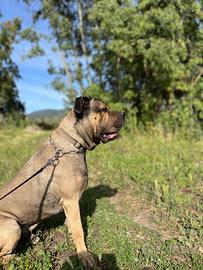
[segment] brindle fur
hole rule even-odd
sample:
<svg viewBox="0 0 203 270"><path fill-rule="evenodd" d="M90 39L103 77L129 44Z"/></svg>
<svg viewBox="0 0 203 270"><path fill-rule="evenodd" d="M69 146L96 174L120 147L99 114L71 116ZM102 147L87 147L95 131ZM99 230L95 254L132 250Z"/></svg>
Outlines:
<svg viewBox="0 0 203 270"><path fill-rule="evenodd" d="M88 178L87 166L84 152L80 154L68 154L63 156L59 161L58 166L48 166L44 171L0 201L0 255L6 261L15 248L21 236L21 226L24 225L30 228L30 232L35 228L38 223L64 210L66 218L66 223L74 241L78 256L82 260L84 265L93 266L93 259L91 255L87 250L84 240L84 235L81 222L79 206L79 201L83 192L87 186ZM109 141L102 138L102 134L116 132L123 126L124 118L124 114L120 112L112 112L105 104L98 100L85 97L80 97L76 99L74 108L61 122L58 128L52 132L51 137L56 148L66 151L75 151L79 150L73 145L73 139L82 145L84 150L91 150L103 140L103 142ZM56 150L48 138L43 146L38 150L22 168L15 177L0 190L0 197L7 193L31 175L47 162L47 160L55 154Z"/></svg>

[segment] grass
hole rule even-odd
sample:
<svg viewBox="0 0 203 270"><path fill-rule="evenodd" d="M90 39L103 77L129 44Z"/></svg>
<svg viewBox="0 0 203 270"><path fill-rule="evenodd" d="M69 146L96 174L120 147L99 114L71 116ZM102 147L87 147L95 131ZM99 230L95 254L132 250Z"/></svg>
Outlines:
<svg viewBox="0 0 203 270"><path fill-rule="evenodd" d="M97 262L97 269L122 270L195 269L199 270L203 269L203 234L202 221L203 200L202 196L203 192L202 184L203 178L203 140L189 140L170 134L166 136L139 133L129 134L124 133L121 139L105 145L101 145L95 150L88 153L87 158L89 170L89 185L81 200L81 211L88 249L93 253ZM63 270L70 269L83 269L75 254L75 248L65 226L63 226L64 215L60 215L57 219L50 220L39 226L37 234L40 238L40 242L36 246L29 244L24 237L17 249L15 257L8 269L30 270L35 269L59 269ZM1 184L10 179L50 133L41 131L31 132L24 130L10 129L0 131L0 162Z"/></svg>

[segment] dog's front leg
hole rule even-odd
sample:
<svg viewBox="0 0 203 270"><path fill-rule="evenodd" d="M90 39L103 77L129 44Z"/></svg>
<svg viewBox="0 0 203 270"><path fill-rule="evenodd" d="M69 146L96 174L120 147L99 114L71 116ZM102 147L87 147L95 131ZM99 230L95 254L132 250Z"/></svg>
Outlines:
<svg viewBox="0 0 203 270"><path fill-rule="evenodd" d="M71 234L77 250L78 257L83 263L86 267L94 267L94 261L93 257L87 250L84 239L84 235L81 220L79 205L79 200L77 199L63 199L62 203L66 217L66 224L68 227L69 231Z"/></svg>

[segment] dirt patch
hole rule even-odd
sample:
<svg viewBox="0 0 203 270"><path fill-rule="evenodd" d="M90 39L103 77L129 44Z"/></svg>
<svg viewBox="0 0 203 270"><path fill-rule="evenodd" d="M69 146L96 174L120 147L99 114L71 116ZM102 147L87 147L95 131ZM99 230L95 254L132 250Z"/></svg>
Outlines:
<svg viewBox="0 0 203 270"><path fill-rule="evenodd" d="M62 231L58 231L56 230L52 236L47 236L44 244L46 250L51 253L52 257L52 265L53 269L57 270L61 268L64 263L68 263L70 259L68 258L76 257L76 255L75 251L72 250L70 246L66 247L67 243L69 246L72 242L71 237L69 237L69 235Z"/></svg>
<svg viewBox="0 0 203 270"><path fill-rule="evenodd" d="M136 197L136 193L132 186L129 187L122 191L117 193L115 196L110 199L111 203L115 205L117 211L127 216L136 223L160 235L163 240L167 240L177 238L179 235L176 230L175 226L171 220L167 219L165 212L158 209L151 203L145 199L138 197ZM139 239L139 234L138 237Z"/></svg>

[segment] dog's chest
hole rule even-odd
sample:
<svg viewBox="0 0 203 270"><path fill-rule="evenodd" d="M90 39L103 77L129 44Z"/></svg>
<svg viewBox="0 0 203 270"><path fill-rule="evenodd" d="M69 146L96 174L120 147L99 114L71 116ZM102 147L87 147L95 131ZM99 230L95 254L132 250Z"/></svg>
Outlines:
<svg viewBox="0 0 203 270"><path fill-rule="evenodd" d="M61 194L66 195L66 193L69 198L73 193L82 193L86 188L88 180L88 172L87 167L86 160L84 155L75 155L71 156L68 156L61 160L60 167L57 168L56 173L56 178L57 188L59 188Z"/></svg>

